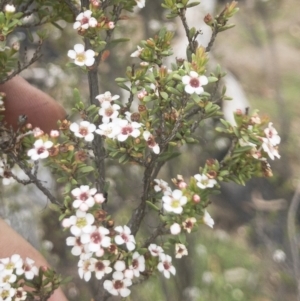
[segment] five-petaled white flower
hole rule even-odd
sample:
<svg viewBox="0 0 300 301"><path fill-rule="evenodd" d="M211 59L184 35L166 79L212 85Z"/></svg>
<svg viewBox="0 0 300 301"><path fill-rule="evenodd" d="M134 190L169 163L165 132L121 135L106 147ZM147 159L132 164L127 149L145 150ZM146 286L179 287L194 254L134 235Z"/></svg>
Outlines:
<svg viewBox="0 0 300 301"><path fill-rule="evenodd" d="M204 90L202 86L206 85L208 82L207 76L201 75L200 77L198 73L194 71L190 71L189 74L182 77L182 81L185 86L185 92L189 94L194 94L192 93L201 94L205 91Z"/></svg>
<svg viewBox="0 0 300 301"><path fill-rule="evenodd" d="M111 93L112 92L107 91L103 94L99 94L99 95L95 97L100 103L101 105L104 102L111 102L120 98L120 97L121 96L117 95L112 96Z"/></svg>
<svg viewBox="0 0 300 301"><path fill-rule="evenodd" d="M90 27L96 27L98 23L96 19L93 17L92 16L92 12L93 11L87 10L83 12L82 12L76 17L76 21L73 26L74 29L83 29L85 30L89 28Z"/></svg>
<svg viewBox="0 0 300 301"><path fill-rule="evenodd" d="M26 300L27 296L27 292L22 288L24 287L19 287L15 292L14 301L22 301Z"/></svg>
<svg viewBox="0 0 300 301"><path fill-rule="evenodd" d="M17 275L21 275L24 274L26 279L29 280L33 280L31 279L35 278L33 277L38 275L38 268L34 265L35 261L27 257L26 258L23 263L22 267L16 269L16 273Z"/></svg>
<svg viewBox="0 0 300 301"><path fill-rule="evenodd" d="M144 256L139 254L138 252L134 252L133 256L132 257L132 263L130 267L128 268L131 269L133 271L133 275L136 277L139 277L141 272L145 271L145 260Z"/></svg>
<svg viewBox="0 0 300 301"><path fill-rule="evenodd" d="M161 254L160 257L160 261L157 266L158 270L163 273L165 277L169 279L171 274L175 275L176 273L175 267L172 264L172 260L171 256L165 254Z"/></svg>
<svg viewBox="0 0 300 301"><path fill-rule="evenodd" d="M84 246L81 242L81 237L77 237L71 236L66 238L66 245L71 246L73 246L71 250L71 252L74 256L78 256L82 254L84 251Z"/></svg>
<svg viewBox="0 0 300 301"><path fill-rule="evenodd" d="M112 272L112 268L110 266L110 261L108 260L97 260L99 261L95 262L95 275L98 280L99 280L103 278L105 274L108 274Z"/></svg>
<svg viewBox="0 0 300 301"><path fill-rule="evenodd" d="M95 57L95 53L93 50L89 49L85 51L84 49L84 45L80 44L76 44L75 46L74 44L74 50L69 50L68 53L68 57L69 57L74 60L74 63L79 66L84 66L84 65L89 67L93 65L95 61L94 55Z"/></svg>
<svg viewBox="0 0 300 301"><path fill-rule="evenodd" d="M75 199L72 205L73 205L74 208L78 208L82 211L86 211L90 208L94 206L95 203L94 196L95 195L97 191L96 188L91 188L87 185L81 185L78 189L78 187L72 190L71 193Z"/></svg>
<svg viewBox="0 0 300 301"><path fill-rule="evenodd" d="M99 130L98 128L95 132L100 135L105 136L112 139L115 139L120 132L121 131L121 127L115 122L111 122L107 123L104 123L99 125Z"/></svg>
<svg viewBox="0 0 300 301"><path fill-rule="evenodd" d="M197 186L201 189L211 188L215 186L217 183L218 182L214 179L209 179L205 174L199 175L201 174L197 174L193 176L197 181Z"/></svg>
<svg viewBox="0 0 300 301"><path fill-rule="evenodd" d="M53 145L54 144L50 141L45 141L45 142L41 139L37 139L34 144L34 148L29 150L27 153L28 156L31 157L32 160L44 159L48 157L49 155L48 149L52 147Z"/></svg>
<svg viewBox="0 0 300 301"><path fill-rule="evenodd" d="M212 228L213 228L214 224L214 221L210 215L207 211L206 209L204 212L203 221L206 225Z"/></svg>
<svg viewBox="0 0 300 301"><path fill-rule="evenodd" d="M129 136L136 138L140 135L140 131L139 129L141 126L141 124L137 122L130 122L127 120L118 118L114 118L112 122L113 124L117 123L115 124L120 127L120 132L117 136L117 140L118 140L121 142L125 141Z"/></svg>
<svg viewBox="0 0 300 301"><path fill-rule="evenodd" d="M89 252L96 252L102 248L100 247L102 247L106 248L110 246L111 242L111 237L107 236L110 232L109 230L102 226L101 226L97 228L96 226L92 226L91 231L88 233L83 233L81 236L81 243L86 244L88 245L86 247Z"/></svg>
<svg viewBox="0 0 300 301"><path fill-rule="evenodd" d="M197 218L192 217L190 217L186 219L182 224L184 229L189 233L191 233L191 231L193 227L197 220L195 219Z"/></svg>
<svg viewBox="0 0 300 301"><path fill-rule="evenodd" d="M89 281L91 277L91 273L95 271L95 264L97 261L96 259L91 257L91 253L86 253L88 254L82 254L78 263L78 271L80 278L86 280L84 281Z"/></svg>
<svg viewBox="0 0 300 301"><path fill-rule="evenodd" d="M14 295L15 295L16 289L11 287L12 286L8 283L6 283L2 286L4 287L0 287L0 300L11 301L16 299L13 299Z"/></svg>
<svg viewBox="0 0 300 301"><path fill-rule="evenodd" d="M139 46L137 46L137 50L133 52L130 56L133 57L140 57L141 54L144 49L145 48L143 48Z"/></svg>
<svg viewBox="0 0 300 301"><path fill-rule="evenodd" d="M129 227L125 225L123 227L121 226L117 226L114 230L120 234L115 236L115 240L116 244L120 245L122 244L126 244L127 249L130 251L134 250L135 248L135 243L136 245L135 239L133 235L131 235L131 231Z"/></svg>
<svg viewBox="0 0 300 301"><path fill-rule="evenodd" d="M181 190L175 189L171 194L165 195L162 198L163 204L163 208L167 211L172 212L177 214L181 214L183 210L182 206L184 206L187 202L187 197L183 195Z"/></svg>
<svg viewBox="0 0 300 301"><path fill-rule="evenodd" d="M156 143L154 136L148 131L144 131L143 134L143 136L147 143L148 147L152 149L155 154L159 154L160 150L160 148L158 144L159 143Z"/></svg>
<svg viewBox="0 0 300 301"><path fill-rule="evenodd" d="M109 291L110 294L115 295L119 295L123 297L127 297L130 293L130 291L127 287L132 285L131 279L125 277L125 273L126 265L124 261L118 260L114 265L115 272L112 274L113 281L107 280L103 284L105 289Z"/></svg>
<svg viewBox="0 0 300 301"><path fill-rule="evenodd" d="M151 255L155 257L158 257L165 252L163 251L165 250L161 249L163 248L155 244L150 244L148 248L148 251L149 249Z"/></svg>
<svg viewBox="0 0 300 301"><path fill-rule="evenodd" d="M182 258L182 256L184 256L188 255L188 251L185 245L178 243L176 243L175 246L175 257L178 258Z"/></svg>
<svg viewBox="0 0 300 301"><path fill-rule="evenodd" d="M79 236L84 233L91 233L92 229L93 229L92 224L93 224L95 219L93 215L91 213L87 213L80 210L76 210L76 216L74 215L70 217L69 217L68 221L70 225L71 226L70 231L74 236Z"/></svg>
<svg viewBox="0 0 300 301"><path fill-rule="evenodd" d="M93 131L94 132L96 130L96 126L93 124L87 121L81 121L79 125L76 123L72 123L70 126L70 130L73 132L76 137L83 138L87 141L89 142L93 141L94 137Z"/></svg>
<svg viewBox="0 0 300 301"><path fill-rule="evenodd" d="M116 118L119 114L120 106L116 104L112 104L108 101L104 101L103 103L102 101L101 107L98 112L101 117L102 115L102 122L105 123L109 123L110 121L110 119L112 119Z"/></svg>
<svg viewBox="0 0 300 301"><path fill-rule="evenodd" d="M12 275L14 271L14 269L18 269L22 268L23 262L23 261L20 256L21 255L15 254L14 254L9 258L10 257L0 259L0 274L1 276L8 275Z"/></svg>

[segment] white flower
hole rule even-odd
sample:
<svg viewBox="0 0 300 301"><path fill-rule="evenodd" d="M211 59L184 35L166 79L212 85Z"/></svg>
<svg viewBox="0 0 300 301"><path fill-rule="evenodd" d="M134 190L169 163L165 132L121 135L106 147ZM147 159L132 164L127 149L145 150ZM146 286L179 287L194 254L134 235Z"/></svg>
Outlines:
<svg viewBox="0 0 300 301"><path fill-rule="evenodd" d="M9 285L11 284L6 283L3 287L0 288L0 300L3 301L11 301L16 299L12 299L14 296L16 291L17 290L13 288Z"/></svg>
<svg viewBox="0 0 300 301"><path fill-rule="evenodd" d="M281 140L280 136L279 136L277 131L276 130L273 126L273 123L270 122L268 126L269 127L265 129L264 132L266 136L269 140L272 145L275 146L279 144Z"/></svg>
<svg viewBox="0 0 300 301"><path fill-rule="evenodd" d="M261 138L263 142L262 147L265 152L269 155L270 159L274 160L276 158L274 157L280 158L277 147L273 145L269 138Z"/></svg>
<svg viewBox="0 0 300 301"><path fill-rule="evenodd" d="M141 130L137 129L141 127L141 124L133 121L134 122L130 122L127 120L116 118L113 121L113 123L116 123L120 128L120 132L117 136L117 139L122 142L126 140L129 136L136 138L140 135L140 131Z"/></svg>
<svg viewBox="0 0 300 301"><path fill-rule="evenodd" d="M101 105L104 102L111 102L120 98L120 97L121 96L117 95L112 96L111 93L112 92L107 91L103 94L101 94L95 97L100 103Z"/></svg>
<svg viewBox="0 0 300 301"><path fill-rule="evenodd" d="M27 292L21 287L19 287L15 292L14 301L21 301L26 300L27 296Z"/></svg>
<svg viewBox="0 0 300 301"><path fill-rule="evenodd" d="M145 48L143 48L139 46L137 46L137 50L133 52L130 56L133 57L140 57L141 54L144 49Z"/></svg>
<svg viewBox="0 0 300 301"><path fill-rule="evenodd" d="M95 125L87 121L81 121L79 125L76 123L72 123L70 126L70 130L73 132L76 137L83 138L87 141L89 142L93 140L94 139L94 135L93 132L95 131L96 127Z"/></svg>
<svg viewBox="0 0 300 301"><path fill-rule="evenodd" d="M48 149L52 147L53 145L54 144L50 141L45 141L45 142L41 139L37 139L34 144L34 148L29 150L27 153L28 156L31 157L32 160L44 159L48 157L49 155Z"/></svg>
<svg viewBox="0 0 300 301"><path fill-rule="evenodd" d="M176 189L169 195L164 195L162 198L163 203L163 207L166 211L171 212L178 214L181 214L183 210L182 206L186 204L187 202L187 197L182 195L182 191L177 189Z"/></svg>
<svg viewBox="0 0 300 301"><path fill-rule="evenodd" d="M197 72L193 71L190 71L189 75L186 75L182 77L182 81L184 85L185 83L185 89L186 93L190 94L197 93L195 94L200 94L204 92L204 90L202 86L207 84L208 82L208 80L206 76L199 76Z"/></svg>
<svg viewBox="0 0 300 301"><path fill-rule="evenodd" d="M7 4L4 9L5 12L10 13L14 13L15 11L16 10L14 5L11 5Z"/></svg>
<svg viewBox="0 0 300 301"><path fill-rule="evenodd" d="M172 264L172 260L171 256L165 254L161 254L160 259L160 261L158 265L157 266L158 270L163 273L165 277L169 279L171 274L175 275L176 273L175 267Z"/></svg>
<svg viewBox="0 0 300 301"><path fill-rule="evenodd" d="M109 102L107 101L103 101L101 107L99 110L99 115L102 116L102 122L105 123L109 123L110 121L110 119L112 119L116 118L119 114L120 106L116 104L113 104L113 105Z"/></svg>
<svg viewBox="0 0 300 301"><path fill-rule="evenodd" d="M95 202L94 197L93 197L97 191L95 188L90 189L88 185L82 185L78 188L76 188L71 191L71 193L75 199L72 205L73 205L74 208L78 208L82 211L86 211L90 208L94 206Z"/></svg>
<svg viewBox="0 0 300 301"><path fill-rule="evenodd" d="M99 126L99 130L98 128L95 132L100 135L105 136L111 139L115 139L120 132L121 131L121 127L115 122L111 122L109 123L104 123L100 125Z"/></svg>
<svg viewBox="0 0 300 301"><path fill-rule="evenodd" d="M201 189L211 188L215 186L217 183L218 182L214 179L210 179L205 175L196 174L194 177L197 181L197 186Z"/></svg>
<svg viewBox="0 0 300 301"><path fill-rule="evenodd" d="M111 294L117 296L119 295L124 298L130 295L131 292L130 291L127 287L132 285L132 281L130 279L126 278L121 278L120 280L120 274L115 275L116 271L113 275L114 280L105 280L103 284L104 289L105 289Z"/></svg>
<svg viewBox="0 0 300 301"><path fill-rule="evenodd" d="M91 213L87 213L80 210L77 210L76 212L76 216L74 215L69 218L69 222L71 226L70 230L73 235L75 236L79 236L84 233L91 233L92 229L93 229L92 224L93 224L95 219L93 215Z"/></svg>
<svg viewBox="0 0 300 301"><path fill-rule="evenodd" d="M78 263L78 271L80 278L86 280L84 281L89 281L91 277L91 273L95 271L95 264L97 261L96 259L91 257L91 254L82 254L80 259Z"/></svg>
<svg viewBox="0 0 300 301"><path fill-rule="evenodd" d="M68 57L69 57L74 60L74 63L79 66L84 66L84 65L88 66L88 67L93 65L95 60L94 55L95 57L95 53L94 51L90 49L85 51L84 49L84 45L80 44L76 44L75 46L74 44L74 50L69 50L68 53Z"/></svg>
<svg viewBox="0 0 300 301"><path fill-rule="evenodd" d="M168 183L163 180L159 179L154 179L154 182L157 184L154 186L154 190L157 192L161 191L166 192L166 191L170 193L172 192L170 187L169 187Z"/></svg>
<svg viewBox="0 0 300 301"><path fill-rule="evenodd" d="M135 248L135 243L136 245L135 239L133 235L131 235L131 231L129 227L125 225L123 226L125 227L119 226L115 228L115 231L119 233L120 234L115 236L115 240L116 244L120 245L122 244L126 244L127 249L130 251L134 250Z"/></svg>
<svg viewBox="0 0 300 301"><path fill-rule="evenodd" d="M185 245L178 243L176 243L175 246L175 257L178 258L182 258L182 256L184 256L188 255L188 251Z"/></svg>
<svg viewBox="0 0 300 301"><path fill-rule="evenodd" d="M72 236L71 237L67 237L66 242L67 245L69 246L73 246L72 250L71 248L71 252L74 256L78 256L82 254L84 249L84 245L81 242L81 241L80 237L76 237Z"/></svg>
<svg viewBox="0 0 300 301"><path fill-rule="evenodd" d="M73 26L74 29L87 29L90 27L96 27L98 23L96 19L93 17L91 17L93 11L87 10L81 13L76 17L76 21Z"/></svg>
<svg viewBox="0 0 300 301"><path fill-rule="evenodd" d="M12 275L14 270L14 269L18 269L22 268L23 262L19 254L14 254L9 258L10 257L0 259L0 272L1 276L6 275Z"/></svg>
<svg viewBox="0 0 300 301"><path fill-rule="evenodd" d="M153 257L155 257L159 256L164 253L164 250L162 249L163 248L155 244L150 244L148 248L148 249Z"/></svg>
<svg viewBox="0 0 300 301"><path fill-rule="evenodd" d="M155 139L153 135L148 131L144 131L143 134L143 136L147 143L148 147L152 149L155 154L159 154L160 150L160 148L158 144L158 143L155 142Z"/></svg>
<svg viewBox="0 0 300 301"><path fill-rule="evenodd" d="M189 233L191 233L191 231L193 227L196 222L196 218L192 217L188 218L182 223L184 229Z"/></svg>
<svg viewBox="0 0 300 301"><path fill-rule="evenodd" d="M204 224L205 224L210 227L213 228L214 224L214 221L208 212L205 209L203 219Z"/></svg>
<svg viewBox="0 0 300 301"><path fill-rule="evenodd" d="M110 232L109 230L102 226L101 226L97 228L96 226L92 226L91 232L87 233L83 233L81 236L81 243L86 244L87 244L87 247L88 251L93 252L97 252L102 247L106 248L110 246L111 242L111 238L107 236Z"/></svg>
<svg viewBox="0 0 300 301"><path fill-rule="evenodd" d="M179 224L177 223L173 223L170 227L170 231L172 235L177 235L181 232L181 228Z"/></svg>
<svg viewBox="0 0 300 301"><path fill-rule="evenodd" d="M15 283L17 279L17 276L14 274L7 274L7 275L4 273L0 273L0 288L4 286L7 283ZM0 295L1 297L1 293Z"/></svg>
<svg viewBox="0 0 300 301"><path fill-rule="evenodd" d="M99 261L95 262L95 275L98 280L102 279L105 275L106 274L108 274L112 272L112 268L108 265L110 265L110 261L108 260L97 260Z"/></svg>
<svg viewBox="0 0 300 301"><path fill-rule="evenodd" d="M31 279L35 278L33 277L38 275L38 268L34 265L35 261L27 257L24 261L22 267L16 269L16 273L17 275L21 275L24 274L26 279L29 280L33 280Z"/></svg>
<svg viewBox="0 0 300 301"><path fill-rule="evenodd" d="M144 256L139 254L138 252L134 252L134 253L132 257L132 263L130 267L128 268L132 270L135 277L139 277L141 272L145 271L145 260Z"/></svg>

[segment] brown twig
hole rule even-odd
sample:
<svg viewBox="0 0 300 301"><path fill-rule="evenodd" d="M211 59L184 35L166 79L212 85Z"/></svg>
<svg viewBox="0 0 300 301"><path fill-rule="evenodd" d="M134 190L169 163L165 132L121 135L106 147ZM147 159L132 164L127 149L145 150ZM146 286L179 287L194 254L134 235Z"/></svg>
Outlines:
<svg viewBox="0 0 300 301"><path fill-rule="evenodd" d="M50 192L42 183L36 176L34 172L34 174L32 173L30 168L26 166L26 164L15 155L14 152L9 152L11 153L7 154L10 159L20 167L29 178L30 181L35 184L38 189L48 198L50 202L57 205L61 207L61 205L57 200Z"/></svg>

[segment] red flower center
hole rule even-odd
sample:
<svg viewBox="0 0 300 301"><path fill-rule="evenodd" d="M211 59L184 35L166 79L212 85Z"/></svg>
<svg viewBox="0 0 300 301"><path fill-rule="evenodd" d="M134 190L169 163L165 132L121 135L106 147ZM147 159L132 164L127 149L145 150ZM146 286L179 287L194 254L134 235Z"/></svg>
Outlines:
<svg viewBox="0 0 300 301"><path fill-rule="evenodd" d="M41 153L45 152L45 150L46 150L44 146L41 147L37 149L37 154L43 154Z"/></svg>
<svg viewBox="0 0 300 301"><path fill-rule="evenodd" d="M84 127L81 127L79 131L79 132L82 136L86 136L88 133L88 129Z"/></svg>
<svg viewBox="0 0 300 301"><path fill-rule="evenodd" d="M198 78L191 78L190 82L190 86L192 86L194 88L200 87L200 82Z"/></svg>
<svg viewBox="0 0 300 301"><path fill-rule="evenodd" d="M82 21L81 19L81 24L87 24L89 22L89 18L85 17L83 17Z"/></svg>
<svg viewBox="0 0 300 301"><path fill-rule="evenodd" d="M124 127L123 126L121 133L124 135L130 135L128 134L132 133L133 129L132 126L128 125Z"/></svg>

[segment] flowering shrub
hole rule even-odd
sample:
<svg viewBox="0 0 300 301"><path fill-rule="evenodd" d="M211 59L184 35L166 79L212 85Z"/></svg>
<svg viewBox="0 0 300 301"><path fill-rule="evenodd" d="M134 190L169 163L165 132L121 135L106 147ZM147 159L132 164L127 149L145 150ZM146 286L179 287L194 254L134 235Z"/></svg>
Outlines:
<svg viewBox="0 0 300 301"><path fill-rule="evenodd" d="M91 103L82 102L78 89L73 92L77 102L72 111L81 115L81 120L73 123L66 119L58 122L58 130L51 131L50 135L38 128L32 129L26 122L21 122L16 133L9 130L2 118L1 138L8 135L11 140L9 149L5 143L1 144L0 174L5 185L11 177L24 184L34 183L59 210L62 228L71 233L66 241L73 255L78 257L78 271L80 278L89 281L93 277L100 281L101 286L111 295L126 297L130 294L132 285L160 271L166 279L176 274L171 255L178 259L189 254L184 237L203 223L213 228L214 222L207 210L211 195L219 190L221 181L230 181L241 184L256 176L272 176L268 159L280 158L277 147L281 140L273 125L265 118L260 118L257 112L235 112L235 126L222 119L222 111L216 103L217 98L226 99L224 88L221 96L214 93L225 75L219 68L211 74L207 74L208 53L217 34L231 27L227 22L237 11L235 0L230 4L215 18L207 18L213 33L212 39L207 48L197 45L196 39L199 32L185 24L185 10L198 4L184 0L164 0L162 6L169 11L168 18L180 17L187 34L189 56L185 59L179 59L171 66L165 67L165 59L172 55L171 43L174 34L163 28L153 37L141 42L130 56L139 60L139 64L127 68L125 77L116 78L117 85L127 92L127 96L112 95L109 90L99 95L97 68L119 22L123 11L132 11L135 7L144 8L145 1L124 0L108 1L82 1L80 6L70 1L43 4L37 1L35 11L40 13L51 6L51 14L39 18L45 22L54 22L59 19L74 20L73 27L82 38L83 44L77 44L66 54L72 61L69 65L76 66L88 74ZM197 143L195 132L207 118L219 119L223 126L215 129L228 137L232 142L227 154L222 160L210 159L188 181L179 175L173 180L174 188L157 176L164 164L177 155L175 151L183 144ZM105 177L105 163L106 159L115 160L120 164L133 163L143 168L144 174L141 182L142 192L139 205L133 212L126 225L115 225L113 212L108 212L106 202L112 202L109 186ZM21 260L16 254L10 259L2 259L0 267L0 292L3 300L22 300L26 297L20 272ZM0 14L3 39L18 26L22 26L25 17L20 1L15 1L15 6L7 5ZM57 182L63 184L63 194L57 199L42 184L37 177L36 166L42 160L57 176ZM16 63L16 51L7 44L0 52L5 59L5 68L0 71L0 82L4 82L20 71ZM55 273L34 268L30 277L25 273L26 283L38 275L40 280L36 296L42 297L42 290L46 289L49 294L58 286L58 280L49 290L43 277L58 279ZM150 236L135 239L146 215L156 215L160 221ZM20 180L13 172L13 165L18 164L28 177L28 182ZM7 270L6 265L10 262L18 262L18 266ZM5 110L5 94L0 104Z"/></svg>

